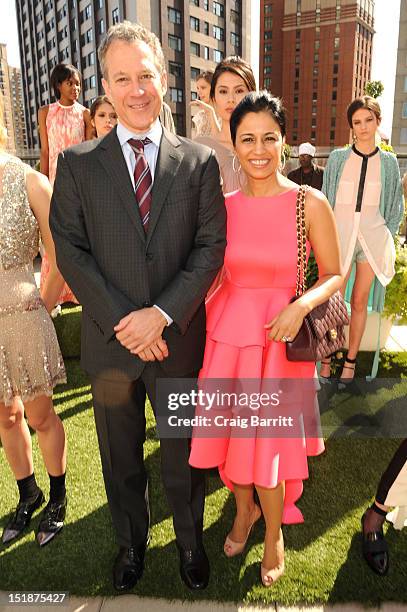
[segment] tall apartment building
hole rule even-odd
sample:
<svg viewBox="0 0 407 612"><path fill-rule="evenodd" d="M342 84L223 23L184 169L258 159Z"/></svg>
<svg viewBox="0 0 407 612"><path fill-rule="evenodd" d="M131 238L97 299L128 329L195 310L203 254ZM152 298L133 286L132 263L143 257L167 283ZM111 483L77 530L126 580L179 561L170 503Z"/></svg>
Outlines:
<svg viewBox="0 0 407 612"><path fill-rule="evenodd" d="M97 59L97 48L106 31L110 26L126 19L139 22L157 34L162 44L167 63L168 81L168 92L166 100L170 105L178 131L182 135L189 134L191 122L190 101L196 96L195 81L200 71L214 68L217 62L227 55L238 54L250 61L250 0L40 0L16 0L17 17L26 112L27 135L29 147L39 146L37 119L38 108L54 100L49 85L51 69L59 62L73 63L81 71L83 78L83 89L80 101L88 107L96 96L102 93L100 68Z"/></svg>
<svg viewBox="0 0 407 612"><path fill-rule="evenodd" d="M13 107L12 111L16 153L18 154L26 148L26 132L24 110L22 84L21 69L14 67L9 67L9 72L11 95Z"/></svg>
<svg viewBox="0 0 407 612"><path fill-rule="evenodd" d="M12 91L10 82L9 69L7 58L7 49L5 44L0 44L0 89L2 96L2 101L4 113L4 119L7 135L6 150L11 153L15 153L16 148L13 117L13 104Z"/></svg>
<svg viewBox="0 0 407 612"><path fill-rule="evenodd" d="M391 142L397 153L407 153L407 0L401 0L399 27L398 49L396 75L394 105L393 117L392 138Z"/></svg>
<svg viewBox="0 0 407 612"><path fill-rule="evenodd" d="M370 78L371 68L372 42L374 31L374 0L261 0L260 57L260 85L283 99L288 112L287 141L295 146L307 140L320 147L332 148L349 142L350 132L346 117L346 107L354 97L363 94L366 83Z"/></svg>

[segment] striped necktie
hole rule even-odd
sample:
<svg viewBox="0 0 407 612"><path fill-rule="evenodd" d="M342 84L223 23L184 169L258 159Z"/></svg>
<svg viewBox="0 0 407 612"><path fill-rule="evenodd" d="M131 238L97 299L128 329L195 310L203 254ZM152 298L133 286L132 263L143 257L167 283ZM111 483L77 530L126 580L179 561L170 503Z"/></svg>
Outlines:
<svg viewBox="0 0 407 612"><path fill-rule="evenodd" d="M139 210L142 223L145 233L147 233L152 199L152 177L149 166L145 157L144 146L152 142L150 139L146 138L142 140L134 139L129 139L128 141L134 152L136 161L134 171L134 179L136 200Z"/></svg>

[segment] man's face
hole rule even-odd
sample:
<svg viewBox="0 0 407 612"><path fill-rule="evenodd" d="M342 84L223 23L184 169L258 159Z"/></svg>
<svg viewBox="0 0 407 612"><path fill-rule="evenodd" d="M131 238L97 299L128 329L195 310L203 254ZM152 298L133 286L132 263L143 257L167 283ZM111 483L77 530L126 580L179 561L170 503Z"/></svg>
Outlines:
<svg viewBox="0 0 407 612"><path fill-rule="evenodd" d="M303 169L307 169L311 168L312 164L312 156L307 154L303 154L299 155L299 161L300 165Z"/></svg>
<svg viewBox="0 0 407 612"><path fill-rule="evenodd" d="M103 87L108 97L112 100L120 122L125 127L134 133L147 132L158 116L162 108L163 98L167 88L166 73L161 74L154 60L154 55L152 49L142 41L131 43L115 40L108 49L105 58L106 79L102 80Z"/></svg>

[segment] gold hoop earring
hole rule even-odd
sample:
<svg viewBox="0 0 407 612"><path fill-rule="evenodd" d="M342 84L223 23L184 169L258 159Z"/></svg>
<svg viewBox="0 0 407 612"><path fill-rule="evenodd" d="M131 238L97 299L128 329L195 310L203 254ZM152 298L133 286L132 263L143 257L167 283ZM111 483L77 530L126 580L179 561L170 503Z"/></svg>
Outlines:
<svg viewBox="0 0 407 612"><path fill-rule="evenodd" d="M237 174L239 174L241 170L241 165L239 161L239 166L236 170L236 162L237 158L236 153L233 157L232 163L232 167L233 171Z"/></svg>

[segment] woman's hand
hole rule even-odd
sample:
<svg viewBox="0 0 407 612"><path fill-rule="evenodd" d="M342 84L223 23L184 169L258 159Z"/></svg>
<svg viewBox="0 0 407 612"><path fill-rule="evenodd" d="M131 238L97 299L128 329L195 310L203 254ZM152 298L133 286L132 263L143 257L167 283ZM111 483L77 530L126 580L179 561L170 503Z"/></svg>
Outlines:
<svg viewBox="0 0 407 612"><path fill-rule="evenodd" d="M190 105L198 107L206 112L210 114L215 114L213 107L209 104L206 103L201 100L196 99L190 102Z"/></svg>
<svg viewBox="0 0 407 612"><path fill-rule="evenodd" d="M280 341L284 338L289 341L295 338L302 324L303 320L307 313L307 309L301 304L296 301L283 308L281 311L272 321L265 325L265 329L269 329L268 339L276 341Z"/></svg>

